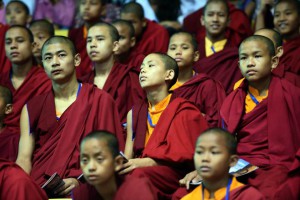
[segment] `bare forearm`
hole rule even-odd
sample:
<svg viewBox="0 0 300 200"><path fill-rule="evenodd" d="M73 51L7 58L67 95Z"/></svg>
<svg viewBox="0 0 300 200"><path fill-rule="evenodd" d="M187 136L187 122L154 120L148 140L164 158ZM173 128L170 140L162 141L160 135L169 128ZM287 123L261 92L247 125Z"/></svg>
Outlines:
<svg viewBox="0 0 300 200"><path fill-rule="evenodd" d="M16 164L17 164L28 174L30 174L32 168L32 164L31 161L19 158L16 160Z"/></svg>

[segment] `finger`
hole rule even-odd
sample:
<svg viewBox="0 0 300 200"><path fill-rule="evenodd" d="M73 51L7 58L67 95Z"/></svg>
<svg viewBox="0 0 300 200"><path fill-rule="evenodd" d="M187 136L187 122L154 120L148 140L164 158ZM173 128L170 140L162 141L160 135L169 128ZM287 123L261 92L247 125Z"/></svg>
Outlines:
<svg viewBox="0 0 300 200"><path fill-rule="evenodd" d="M58 194L62 192L64 190L65 190L66 187L67 189L68 185L66 183L65 184L58 188L54 193L54 194Z"/></svg>
<svg viewBox="0 0 300 200"><path fill-rule="evenodd" d="M190 182L186 182L186 188L188 191L190 187L190 183L189 185Z"/></svg>
<svg viewBox="0 0 300 200"><path fill-rule="evenodd" d="M57 194L60 196L65 196L71 193L71 191L76 187L74 186L76 185L72 184L68 186L64 189L64 190Z"/></svg>

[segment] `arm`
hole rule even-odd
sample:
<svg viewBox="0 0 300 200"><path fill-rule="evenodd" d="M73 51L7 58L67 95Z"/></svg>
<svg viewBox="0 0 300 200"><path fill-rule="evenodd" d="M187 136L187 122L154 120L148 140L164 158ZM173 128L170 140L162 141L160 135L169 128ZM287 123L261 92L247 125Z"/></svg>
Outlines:
<svg viewBox="0 0 300 200"><path fill-rule="evenodd" d="M153 159L148 157L146 158L139 158L129 159L127 163L123 164L123 169L118 173L121 174L125 174L130 172L137 168L145 167L158 166L158 163Z"/></svg>
<svg viewBox="0 0 300 200"><path fill-rule="evenodd" d="M185 175L185 177L183 179L179 180L180 185L185 185L187 190L189 190L190 184L188 183L193 182L195 183L201 181L202 179L198 174L196 170L193 171Z"/></svg>
<svg viewBox="0 0 300 200"><path fill-rule="evenodd" d="M34 149L35 144L35 140L34 135L30 133L29 122L29 120L27 106L25 105L22 110L20 120L20 129L21 133L20 134L19 149L17 158L16 162L27 174L31 174L30 173L32 166L32 165L31 161Z"/></svg>
<svg viewBox="0 0 300 200"><path fill-rule="evenodd" d="M257 15L255 22L255 30L258 30L266 27L265 20L265 14L268 8L267 5L273 5L274 1L275 0L262 0L261 3L260 8Z"/></svg>
<svg viewBox="0 0 300 200"><path fill-rule="evenodd" d="M133 135L132 126L132 110L130 110L127 115L127 135L125 147L125 152L124 152L127 158L129 159L133 158L133 150L134 140L132 139Z"/></svg>

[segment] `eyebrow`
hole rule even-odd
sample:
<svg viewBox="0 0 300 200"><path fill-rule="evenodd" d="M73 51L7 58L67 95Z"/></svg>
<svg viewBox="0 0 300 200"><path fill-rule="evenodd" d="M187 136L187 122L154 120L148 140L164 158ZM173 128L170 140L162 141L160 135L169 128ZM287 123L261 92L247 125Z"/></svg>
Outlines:
<svg viewBox="0 0 300 200"><path fill-rule="evenodd" d="M62 53L66 53L68 52L64 50L60 50L58 51L53 53L49 52L48 52L43 55L47 56L45 55L50 55Z"/></svg>

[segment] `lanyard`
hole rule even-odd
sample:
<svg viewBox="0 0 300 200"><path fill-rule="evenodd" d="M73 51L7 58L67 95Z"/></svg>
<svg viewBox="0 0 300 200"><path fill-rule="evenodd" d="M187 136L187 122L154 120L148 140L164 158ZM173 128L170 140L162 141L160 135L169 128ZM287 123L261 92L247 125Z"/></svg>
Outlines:
<svg viewBox="0 0 300 200"><path fill-rule="evenodd" d="M155 128L156 124L153 124L152 120L148 111L147 118L149 123L152 128Z"/></svg>
<svg viewBox="0 0 300 200"><path fill-rule="evenodd" d="M232 178L230 178L227 185L226 190L226 195L225 200L229 200L230 186L232 182ZM202 184L202 200L204 200L204 191L205 187L203 183Z"/></svg>
<svg viewBox="0 0 300 200"><path fill-rule="evenodd" d="M211 51L212 49L213 53L217 53L216 52L214 48L214 46L211 46Z"/></svg>
<svg viewBox="0 0 300 200"><path fill-rule="evenodd" d="M259 104L259 102L254 96L252 93L248 92L253 102L257 105Z"/></svg>

